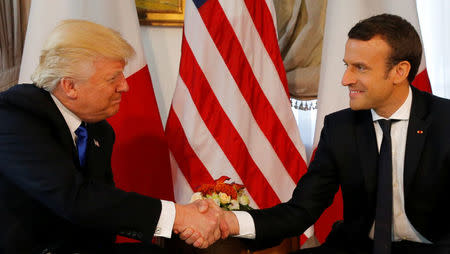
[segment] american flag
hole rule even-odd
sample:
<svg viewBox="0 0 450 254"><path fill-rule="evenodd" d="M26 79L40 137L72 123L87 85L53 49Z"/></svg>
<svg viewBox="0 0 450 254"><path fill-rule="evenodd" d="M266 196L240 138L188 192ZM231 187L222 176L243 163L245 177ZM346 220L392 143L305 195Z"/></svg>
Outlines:
<svg viewBox="0 0 450 254"><path fill-rule="evenodd" d="M278 45L275 25L276 19L272 0L186 0L185 18L179 74L176 87L165 130L170 150L176 202L184 203L189 202L191 195L201 184L210 183L222 176L229 176L234 182L244 184L251 198L251 206L255 208L265 208L289 200L298 180L306 171L305 152L295 120L291 110L286 77Z"/></svg>

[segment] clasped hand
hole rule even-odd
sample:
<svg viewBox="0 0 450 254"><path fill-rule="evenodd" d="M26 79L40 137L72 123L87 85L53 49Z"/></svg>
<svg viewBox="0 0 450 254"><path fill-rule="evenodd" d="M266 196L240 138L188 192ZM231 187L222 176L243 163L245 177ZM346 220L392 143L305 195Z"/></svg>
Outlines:
<svg viewBox="0 0 450 254"><path fill-rule="evenodd" d="M237 220L232 212L225 212L213 201L209 199L204 200L199 200L187 205L176 204L176 215L173 230L175 233L179 234L180 238L187 243L199 248L206 248L212 244L220 238L224 239L228 237L230 233L237 234L238 230Z"/></svg>

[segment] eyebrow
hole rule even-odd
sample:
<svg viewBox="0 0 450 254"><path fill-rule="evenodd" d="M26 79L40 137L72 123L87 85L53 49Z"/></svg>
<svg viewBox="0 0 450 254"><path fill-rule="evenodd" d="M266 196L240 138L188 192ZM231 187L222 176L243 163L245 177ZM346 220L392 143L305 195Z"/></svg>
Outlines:
<svg viewBox="0 0 450 254"><path fill-rule="evenodd" d="M118 72L114 72L112 75L108 75L106 78L106 80L109 80L115 78L123 72L121 71L116 71Z"/></svg>
<svg viewBox="0 0 450 254"><path fill-rule="evenodd" d="M364 66L368 68L369 68L369 65L365 64L367 63L362 62L358 62L350 63L350 64L348 63L343 59L344 64L348 65L357 66Z"/></svg>

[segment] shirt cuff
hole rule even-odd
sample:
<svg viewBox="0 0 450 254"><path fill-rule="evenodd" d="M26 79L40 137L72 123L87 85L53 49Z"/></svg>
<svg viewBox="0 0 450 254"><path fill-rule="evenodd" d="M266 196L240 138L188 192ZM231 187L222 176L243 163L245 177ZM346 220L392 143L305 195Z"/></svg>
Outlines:
<svg viewBox="0 0 450 254"><path fill-rule="evenodd" d="M154 235L160 237L171 238L172 231L174 223L175 217L175 205L173 202L169 201L161 200L162 206L160 217L158 221Z"/></svg>
<svg viewBox="0 0 450 254"><path fill-rule="evenodd" d="M240 211L232 211L236 216L238 221L239 227L239 235L234 236L236 237L250 239L255 239L256 235L256 233L254 221L252 217L248 212Z"/></svg>

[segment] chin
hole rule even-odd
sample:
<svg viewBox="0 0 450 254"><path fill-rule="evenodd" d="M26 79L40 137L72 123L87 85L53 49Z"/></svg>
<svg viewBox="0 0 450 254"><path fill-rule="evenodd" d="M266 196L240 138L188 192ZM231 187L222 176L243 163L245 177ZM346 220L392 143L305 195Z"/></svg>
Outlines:
<svg viewBox="0 0 450 254"><path fill-rule="evenodd" d="M366 109L366 108L359 104L350 102L350 108L355 111L359 110L363 110Z"/></svg>
<svg viewBox="0 0 450 254"><path fill-rule="evenodd" d="M109 114L108 118L113 116L117 114L119 110L119 109L118 105L117 107L112 109L109 113L108 116Z"/></svg>

